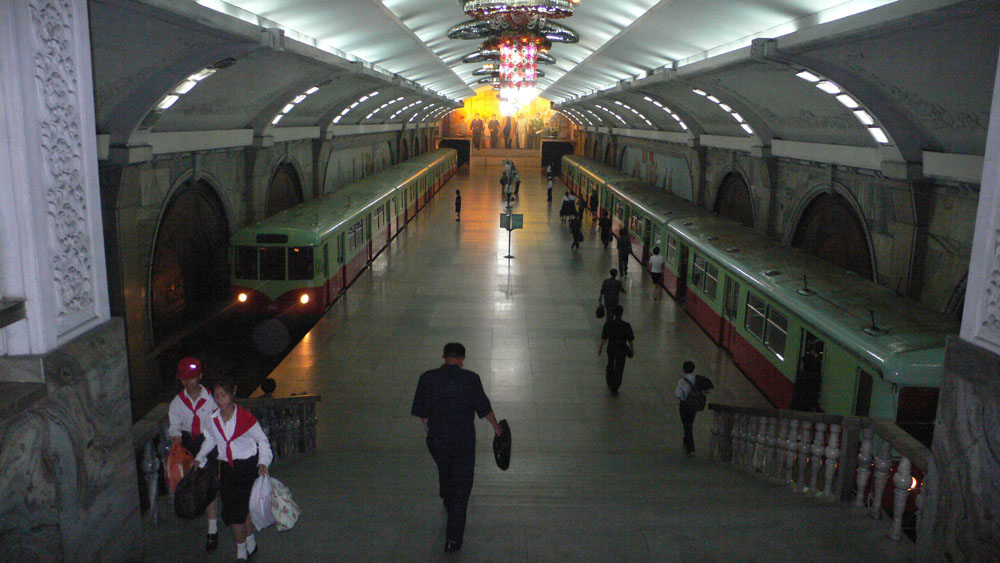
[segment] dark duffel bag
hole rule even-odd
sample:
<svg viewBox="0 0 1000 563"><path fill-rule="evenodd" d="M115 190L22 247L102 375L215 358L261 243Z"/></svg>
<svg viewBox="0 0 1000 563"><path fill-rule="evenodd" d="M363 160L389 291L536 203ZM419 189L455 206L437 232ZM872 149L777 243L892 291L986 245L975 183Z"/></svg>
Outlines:
<svg viewBox="0 0 1000 563"><path fill-rule="evenodd" d="M605 307L602 302L598 304L596 311L596 318L600 319L605 317L606 313Z"/></svg>
<svg viewBox="0 0 1000 563"><path fill-rule="evenodd" d="M501 470L508 470L511 456L511 434L510 427L506 419L499 421L499 424L503 430L502 436L494 436L493 447L494 454L497 465Z"/></svg>
<svg viewBox="0 0 1000 563"><path fill-rule="evenodd" d="M190 519L198 517L203 514L206 508L215 498L219 487L218 478L218 467L217 462L211 461L203 468L195 466L177 484L174 495L175 510L178 517Z"/></svg>

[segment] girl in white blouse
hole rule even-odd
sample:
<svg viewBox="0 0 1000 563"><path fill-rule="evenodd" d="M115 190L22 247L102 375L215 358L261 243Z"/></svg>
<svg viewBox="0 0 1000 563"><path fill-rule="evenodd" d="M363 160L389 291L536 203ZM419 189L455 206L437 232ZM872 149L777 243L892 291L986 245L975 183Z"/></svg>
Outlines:
<svg viewBox="0 0 1000 563"><path fill-rule="evenodd" d="M205 433L206 439L195 459L202 466L206 465L209 452L217 449L220 472L220 483L222 503L222 519L227 525L231 525L237 548L237 561L244 561L257 550L249 513L249 502L254 481L258 475L268 475L268 467L273 458L268 439L254 416L249 411L235 404L236 385L230 379L222 378L214 385L213 395L219 407L213 414Z"/></svg>

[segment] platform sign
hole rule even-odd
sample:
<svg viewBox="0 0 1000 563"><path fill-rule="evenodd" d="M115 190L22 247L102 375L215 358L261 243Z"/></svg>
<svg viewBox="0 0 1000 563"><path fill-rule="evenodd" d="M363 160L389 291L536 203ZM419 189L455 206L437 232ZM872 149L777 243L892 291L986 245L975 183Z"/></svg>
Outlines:
<svg viewBox="0 0 1000 563"><path fill-rule="evenodd" d="M523 229L523 214L510 214L502 213L500 216L500 228L506 229L508 230Z"/></svg>

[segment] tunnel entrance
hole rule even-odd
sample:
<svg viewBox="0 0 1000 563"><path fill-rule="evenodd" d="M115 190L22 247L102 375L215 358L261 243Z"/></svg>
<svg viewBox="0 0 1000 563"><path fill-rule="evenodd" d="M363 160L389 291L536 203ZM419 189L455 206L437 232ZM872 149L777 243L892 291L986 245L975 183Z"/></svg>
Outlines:
<svg viewBox="0 0 1000 563"><path fill-rule="evenodd" d="M730 171L723 179L720 185L713 210L721 216L730 219L750 228L754 226L753 211L749 187L739 174Z"/></svg>
<svg viewBox="0 0 1000 563"><path fill-rule="evenodd" d="M267 194L265 209L265 216L269 217L303 202L301 184L296 171L290 163L284 163L279 166L272 178Z"/></svg>
<svg viewBox="0 0 1000 563"><path fill-rule="evenodd" d="M868 279L874 279L866 233L862 223L847 199L840 195L824 193L816 197L807 207L803 213L793 234L791 245L847 270L853 271Z"/></svg>
<svg viewBox="0 0 1000 563"><path fill-rule="evenodd" d="M153 335L157 345L195 321L203 319L229 299L228 251L229 229L223 205L210 185L200 180L185 183L174 195L167 206L157 232L151 263L150 298Z"/></svg>

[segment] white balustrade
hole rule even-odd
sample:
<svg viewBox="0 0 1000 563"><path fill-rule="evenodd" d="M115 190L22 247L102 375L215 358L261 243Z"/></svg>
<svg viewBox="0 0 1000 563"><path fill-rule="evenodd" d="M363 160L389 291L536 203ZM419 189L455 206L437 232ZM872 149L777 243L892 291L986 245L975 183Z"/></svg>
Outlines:
<svg viewBox="0 0 1000 563"><path fill-rule="evenodd" d="M759 472L763 472L766 456L767 426L768 418L760 415L757 419L757 431L755 440L756 444L755 448L754 467L755 471Z"/></svg>
<svg viewBox="0 0 1000 563"><path fill-rule="evenodd" d="M799 432L799 428L800 420L792 418L789 422L789 432L786 443L785 466L785 483L792 484L794 480L795 461L797 452L797 443Z"/></svg>
<svg viewBox="0 0 1000 563"><path fill-rule="evenodd" d="M863 428L862 435L858 458L858 462L856 484L856 495L854 501L854 506L860 508L865 505L865 494L870 474L871 475L873 455L873 442L874 430L871 428Z"/></svg>
<svg viewBox="0 0 1000 563"><path fill-rule="evenodd" d="M885 440L881 438L879 445L874 464L874 482L873 497L871 511L871 517L875 519L881 519L881 509L882 499L890 471L891 463L891 445Z"/></svg>
<svg viewBox="0 0 1000 563"><path fill-rule="evenodd" d="M799 437L798 454L798 479L795 486L796 490L805 486L805 480L806 470L809 458L811 439L811 433L812 423L807 420L801 422L801 432Z"/></svg>
<svg viewBox="0 0 1000 563"><path fill-rule="evenodd" d="M839 463L840 451L840 440L841 426L837 424L831 424L830 429L828 445L825 450L825 485L821 496L825 497L830 500L833 500L833 486L835 471Z"/></svg>
<svg viewBox="0 0 1000 563"><path fill-rule="evenodd" d="M778 424L778 433L775 444L775 457L773 470L771 476L773 481L777 483L781 483L787 448L787 440L789 428L789 419L785 418L781 418Z"/></svg>
<svg viewBox="0 0 1000 563"><path fill-rule="evenodd" d="M740 467L743 453L743 427L745 416L741 413L735 413L733 426L731 432L733 447L733 454L730 461L735 467Z"/></svg>
<svg viewBox="0 0 1000 563"><path fill-rule="evenodd" d="M764 475L768 478L773 478L775 453L777 439L777 418L771 416L768 420L768 426L765 441L766 455L764 465Z"/></svg>
<svg viewBox="0 0 1000 563"><path fill-rule="evenodd" d="M901 457L893 482L895 489L894 493L893 520L890 530L889 537L894 540L899 540L902 535L902 521L910 489L912 485L911 466L910 460L906 457Z"/></svg>
<svg viewBox="0 0 1000 563"><path fill-rule="evenodd" d="M717 450L719 443L719 438L721 425L722 415L720 411L715 411L712 425L709 449L709 458L721 457L721 455L717 455Z"/></svg>
<svg viewBox="0 0 1000 563"><path fill-rule="evenodd" d="M808 488L802 490L816 491L820 468L823 462L823 456L825 451L824 442L826 426L825 422L818 422L815 426L816 430L814 440L811 449L811 476Z"/></svg>

